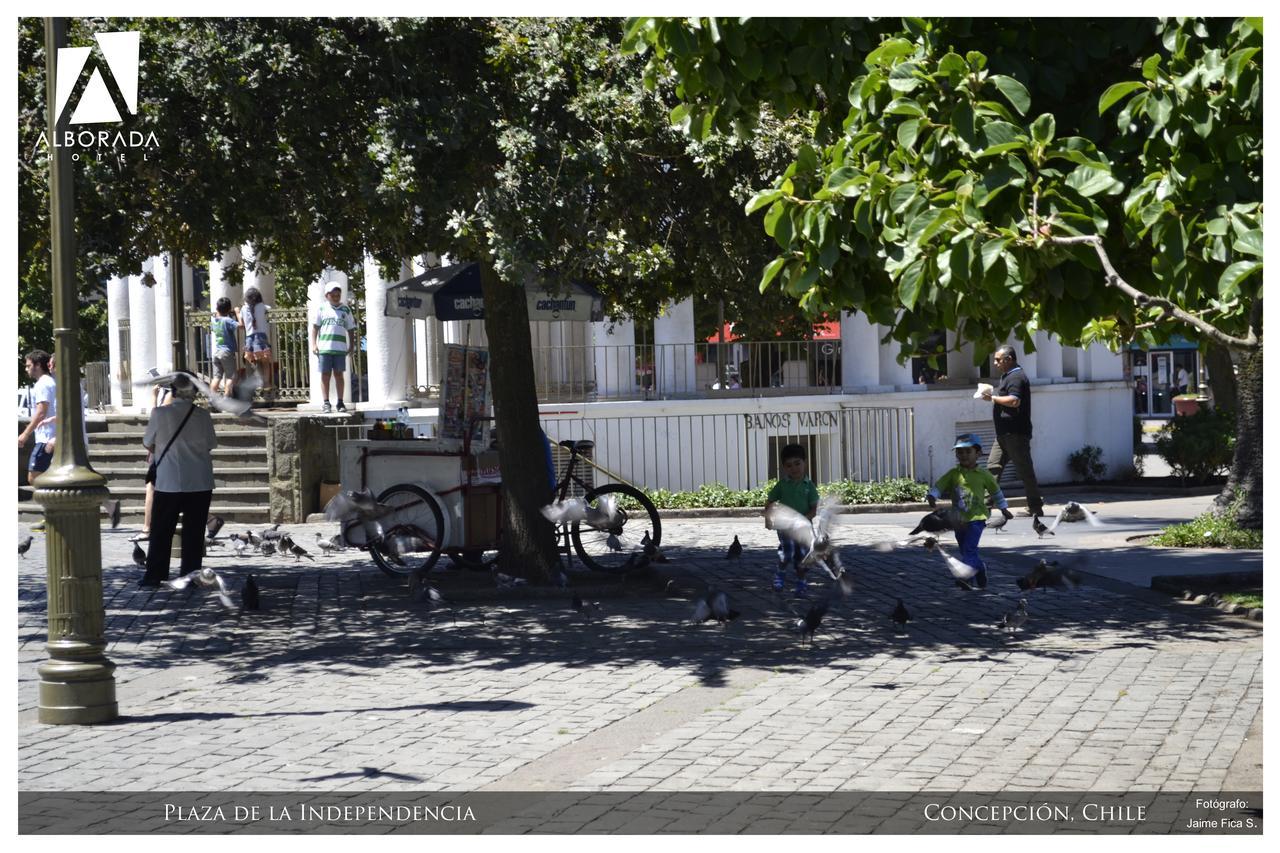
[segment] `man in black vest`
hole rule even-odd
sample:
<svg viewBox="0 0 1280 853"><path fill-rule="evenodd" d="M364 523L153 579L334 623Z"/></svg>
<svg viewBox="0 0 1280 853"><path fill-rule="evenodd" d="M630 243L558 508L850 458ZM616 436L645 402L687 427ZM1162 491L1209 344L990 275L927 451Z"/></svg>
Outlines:
<svg viewBox="0 0 1280 853"><path fill-rule="evenodd" d="M1018 365L1016 353L1012 347L1006 345L999 348L994 355L995 366L1002 372L1002 378L984 398L992 401L996 443L990 452L987 468L997 481L1009 460L1013 461L1026 489L1028 507L1027 514L1036 517L1043 516L1043 499L1038 487L1031 454L1030 445L1032 434L1030 382L1022 368Z"/></svg>

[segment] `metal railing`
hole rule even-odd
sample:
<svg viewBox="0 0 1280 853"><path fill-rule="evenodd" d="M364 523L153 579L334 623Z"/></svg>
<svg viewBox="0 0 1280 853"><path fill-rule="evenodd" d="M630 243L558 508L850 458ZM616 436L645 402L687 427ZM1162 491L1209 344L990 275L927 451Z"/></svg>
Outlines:
<svg viewBox="0 0 1280 853"><path fill-rule="evenodd" d="M93 409L101 409L109 406L111 401L110 388L110 367L108 362L89 362L84 365L84 386L87 397L87 407Z"/></svg>
<svg viewBox="0 0 1280 853"><path fill-rule="evenodd" d="M133 406L133 385L131 361L130 324L128 317L117 320L117 339L120 369L119 376L121 391L121 406Z"/></svg>

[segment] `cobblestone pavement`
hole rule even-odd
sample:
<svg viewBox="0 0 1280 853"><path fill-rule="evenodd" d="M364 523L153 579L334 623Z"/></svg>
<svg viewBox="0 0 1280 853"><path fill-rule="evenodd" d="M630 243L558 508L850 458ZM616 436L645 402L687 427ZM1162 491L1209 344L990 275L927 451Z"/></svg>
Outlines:
<svg viewBox="0 0 1280 853"><path fill-rule="evenodd" d="M203 591L138 591L127 529L103 532L108 655L115 664L120 720L94 727L46 726L36 722L36 666L45 656L44 538L39 534L19 569L19 789L26 791L83 790L295 791L412 790L1049 790L1261 789L1261 780L1232 767L1252 725L1260 732L1262 631L1254 624L1104 585L1029 595L1030 621L1022 632L1008 635L993 626L1020 597L1012 578L1023 571L1010 550L990 551L991 585L984 593L958 590L937 558L914 549L882 553L847 546L843 556L858 585L853 597L834 606L811 648L785 629L797 604L769 589L776 539L757 519L668 520L662 538L676 582L667 590L603 599L604 621L585 626L562 597L457 602L452 612L429 613L355 551L310 562L277 557L240 560L214 550L208 560L237 590L250 570L262 589L263 611L228 616ZM690 596L706 582L726 590L743 617L726 628L687 625ZM843 533L850 545L902 535L898 520L860 516ZM895 633L888 614L900 596L914 616L906 634ZM748 549L738 562L722 556L734 532ZM294 525L295 540L307 544L324 525ZM475 573L439 573L444 593ZM827 583L814 583L810 599L824 597Z"/></svg>

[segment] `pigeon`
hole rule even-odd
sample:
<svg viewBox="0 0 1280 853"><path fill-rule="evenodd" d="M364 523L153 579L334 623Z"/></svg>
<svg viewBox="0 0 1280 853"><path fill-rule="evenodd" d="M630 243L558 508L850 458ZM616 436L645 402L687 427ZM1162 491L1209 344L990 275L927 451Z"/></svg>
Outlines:
<svg viewBox="0 0 1280 853"><path fill-rule="evenodd" d="M991 513L986 525L986 529L998 533L1002 533L1004 528L1009 520L1010 516L1006 516L1003 512Z"/></svg>
<svg viewBox="0 0 1280 853"><path fill-rule="evenodd" d="M121 518L121 504L120 500L116 499L105 502L104 508L111 522L111 528L114 529L118 528Z"/></svg>
<svg viewBox="0 0 1280 853"><path fill-rule="evenodd" d="M1071 523L1085 521L1092 527L1101 527L1102 523L1098 521L1094 513L1084 505L1074 501L1069 501L1046 530L1051 535L1058 524L1064 522Z"/></svg>
<svg viewBox="0 0 1280 853"><path fill-rule="evenodd" d="M1047 561L1042 558L1029 573L1016 579L1017 586L1024 591L1031 591L1042 588L1062 590L1076 588L1082 583L1082 577L1075 569L1062 565L1057 561Z"/></svg>
<svg viewBox="0 0 1280 853"><path fill-rule="evenodd" d="M623 565L621 570L625 573L637 572L645 569L649 566L650 559L649 555L643 551L639 551L631 554Z"/></svg>
<svg viewBox="0 0 1280 853"><path fill-rule="evenodd" d="M132 554L132 559L137 566L146 569L147 553L143 550L139 544L135 542Z"/></svg>
<svg viewBox="0 0 1280 853"><path fill-rule="evenodd" d="M1027 623L1029 616L1027 610L1027 603L1026 599L1020 599L1016 611L1006 612L998 626L1007 632L1019 631Z"/></svg>
<svg viewBox="0 0 1280 853"><path fill-rule="evenodd" d="M163 583L172 590L182 590L194 583L205 588L216 588L219 593L227 594L229 591L224 581L212 568L205 567L197 571L188 573L173 580L167 580Z"/></svg>
<svg viewBox="0 0 1280 853"><path fill-rule="evenodd" d="M263 556L270 556L276 553L277 549L275 544L271 542L262 542L261 547L261 552Z"/></svg>
<svg viewBox="0 0 1280 853"><path fill-rule="evenodd" d="M334 552L336 549L332 542L324 539L321 533L318 531L315 532L316 544L323 554L328 555Z"/></svg>
<svg viewBox="0 0 1280 853"><path fill-rule="evenodd" d="M1032 522L1033 530L1037 533L1039 538L1043 538L1045 534L1052 535L1056 535L1047 526L1042 523L1039 517L1033 517Z"/></svg>
<svg viewBox="0 0 1280 853"><path fill-rule="evenodd" d="M27 535L23 541L19 542L18 547L18 552L20 556L25 557L33 541L33 537L31 535Z"/></svg>
<svg viewBox="0 0 1280 853"><path fill-rule="evenodd" d="M726 559L735 560L740 558L743 552L743 548L737 535L736 534L726 554Z"/></svg>
<svg viewBox="0 0 1280 853"><path fill-rule="evenodd" d="M960 529L964 523L960 513L955 507L943 509L936 509L923 517L917 526L910 532L909 536L914 536L923 532L937 533Z"/></svg>
<svg viewBox="0 0 1280 853"><path fill-rule="evenodd" d="M499 589L509 589L521 586L527 585L528 581L524 578L513 577L497 570L494 566L490 571Z"/></svg>
<svg viewBox="0 0 1280 853"><path fill-rule="evenodd" d="M288 548L291 553L295 556L295 561L299 560L301 557L305 557L310 560L314 561L314 557L310 555L310 553L300 546L290 540Z"/></svg>
<svg viewBox="0 0 1280 853"><path fill-rule="evenodd" d="M241 597L244 609L255 611L260 610L260 599L259 588L252 574L249 574L246 579L241 592Z"/></svg>
<svg viewBox="0 0 1280 853"><path fill-rule="evenodd" d="M221 606L229 613L238 613L239 610L236 606L234 602L228 594L223 592L219 592L215 594L215 596Z"/></svg>
<svg viewBox="0 0 1280 853"><path fill-rule="evenodd" d="M248 546L245 542L237 538L234 540L233 549L237 558L243 558Z"/></svg>
<svg viewBox="0 0 1280 853"><path fill-rule="evenodd" d="M585 601L576 592L571 599L571 607L589 624L601 615L602 609L600 602L593 602Z"/></svg>
<svg viewBox="0 0 1280 853"><path fill-rule="evenodd" d="M874 550L884 552L889 552L899 548L903 548L916 545L922 545L930 551L937 542L937 538L927 533L922 533L909 536L905 539L896 541L888 540L873 543L869 546Z"/></svg>
<svg viewBox="0 0 1280 853"><path fill-rule="evenodd" d="M584 498L571 498L561 501L557 501L541 509L542 515L555 524L568 524L576 521L580 521L597 530L608 530L616 532L620 527L622 517L617 505L617 496L610 494L606 494L599 497L595 506L591 506Z"/></svg>
<svg viewBox="0 0 1280 853"><path fill-rule="evenodd" d="M207 531L206 539L211 540L215 539L218 533L225 524L225 520L221 517L217 515L210 515L207 519L206 529Z"/></svg>
<svg viewBox="0 0 1280 853"><path fill-rule="evenodd" d="M812 520L784 504L776 503L771 506L766 514L766 526L799 545L808 552L799 565L806 568L817 566L821 568L834 580L840 575L831 569L829 562L835 552L830 533L835 515L838 499L829 495L821 500ZM837 556L834 561L839 568L839 561Z"/></svg>
<svg viewBox="0 0 1280 853"><path fill-rule="evenodd" d="M381 540L386 534L384 522L396 512L394 508L378 502L370 489L354 491L338 492L325 506L325 520L340 522L344 542L359 547Z"/></svg>
<svg viewBox="0 0 1280 853"><path fill-rule="evenodd" d="M828 602L814 602L803 617L796 620L790 627L792 631L800 634L802 642L808 642L811 646L814 633L816 632L828 610Z"/></svg>
<svg viewBox="0 0 1280 853"><path fill-rule="evenodd" d="M722 591L709 589L705 595L696 602L691 621L693 625L713 619L721 624L721 628L726 627L728 622L741 616L739 612L731 608L727 594Z"/></svg>
<svg viewBox="0 0 1280 853"><path fill-rule="evenodd" d="M951 573L957 580L966 581L974 577L977 573L978 569L948 554L944 548L939 544L935 543L931 550L936 550L940 555Z"/></svg>
<svg viewBox="0 0 1280 853"><path fill-rule="evenodd" d="M430 554L434 549L434 545L424 537L416 533L400 530L383 539L379 546L381 551L399 565L403 565L402 558L412 554Z"/></svg>
<svg viewBox="0 0 1280 853"><path fill-rule="evenodd" d="M606 538L605 543L608 548L613 551L621 551L623 547L622 543L615 534L611 533Z"/></svg>
<svg viewBox="0 0 1280 853"><path fill-rule="evenodd" d="M252 545L260 548L263 544L264 540L263 537L250 530L245 533L246 540Z"/></svg>
<svg viewBox="0 0 1280 853"><path fill-rule="evenodd" d="M641 543L643 553L647 561L658 563L665 563L669 561L651 538L647 529L642 538Z"/></svg>
<svg viewBox="0 0 1280 853"><path fill-rule="evenodd" d="M905 630L907 624L911 619L910 613L904 604L901 598L898 598L896 606L890 615L895 624L897 625L899 630Z"/></svg>
<svg viewBox="0 0 1280 853"><path fill-rule="evenodd" d="M288 536L287 532L283 532L279 530L280 524L276 523L270 528L262 532L261 537L262 541L268 541L279 540Z"/></svg>
<svg viewBox="0 0 1280 853"><path fill-rule="evenodd" d="M424 572L415 571L410 574L409 585L410 599L416 603L426 603L430 609L447 606L447 602L438 589L428 583Z"/></svg>
<svg viewBox="0 0 1280 853"><path fill-rule="evenodd" d="M186 370L178 370L167 374L160 375L135 383L138 387L159 386L173 389L193 388L208 399L212 408L239 416L243 420L251 420L257 423L267 424L266 418L250 413L254 394L261 385L261 379L255 375L249 376L237 383L231 395L225 395L213 390L198 376Z"/></svg>

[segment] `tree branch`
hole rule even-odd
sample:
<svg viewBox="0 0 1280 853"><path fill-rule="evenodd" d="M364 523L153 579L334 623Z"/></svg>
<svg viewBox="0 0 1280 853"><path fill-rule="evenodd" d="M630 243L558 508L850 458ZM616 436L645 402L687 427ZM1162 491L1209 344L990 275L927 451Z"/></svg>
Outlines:
<svg viewBox="0 0 1280 853"><path fill-rule="evenodd" d="M1049 243L1062 246L1077 245L1092 245L1106 273L1106 283L1133 299L1138 305L1146 307L1157 307L1223 345L1239 349L1256 349L1262 347L1253 325L1245 338L1228 334L1192 313L1181 308L1166 298L1150 295L1135 288L1124 280L1114 268L1099 236L1084 235L1069 237L1047 237Z"/></svg>

